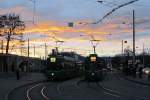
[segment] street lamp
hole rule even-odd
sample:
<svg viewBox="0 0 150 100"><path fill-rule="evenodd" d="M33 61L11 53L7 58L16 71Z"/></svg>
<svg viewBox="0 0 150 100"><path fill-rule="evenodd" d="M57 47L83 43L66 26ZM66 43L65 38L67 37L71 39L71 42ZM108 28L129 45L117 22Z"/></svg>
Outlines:
<svg viewBox="0 0 150 100"><path fill-rule="evenodd" d="M122 53L121 59L122 57L121 61L121 65L123 68L124 57L125 59L124 50L124 43L127 43L127 41L122 40L122 50L121 55Z"/></svg>
<svg viewBox="0 0 150 100"><path fill-rule="evenodd" d="M133 40L133 59L132 57L133 64L133 68L135 68L135 11L133 9L132 14L132 21L133 21L132 26L132 30L133 38L132 36ZM125 22L122 23L125 24ZM136 1L137 0L135 0L135 1Z"/></svg>
<svg viewBox="0 0 150 100"><path fill-rule="evenodd" d="M125 42L123 39L122 41L122 56L124 52L124 43L127 43L126 39Z"/></svg>

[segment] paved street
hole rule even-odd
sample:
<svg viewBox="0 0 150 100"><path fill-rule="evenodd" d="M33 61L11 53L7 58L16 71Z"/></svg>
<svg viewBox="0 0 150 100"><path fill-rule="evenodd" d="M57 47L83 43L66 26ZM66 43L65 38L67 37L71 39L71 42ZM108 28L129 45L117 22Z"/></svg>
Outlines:
<svg viewBox="0 0 150 100"><path fill-rule="evenodd" d="M46 82L35 84L34 84L19 88L13 91L9 94L9 100L101 100L99 99L104 100L150 100L150 94L149 89L150 91L150 86L143 85L132 82L125 79L121 77L120 76L118 73L114 73L110 72L111 73L108 73L103 82L95 83L88 83L86 82L81 78L74 79L62 82Z"/></svg>
<svg viewBox="0 0 150 100"><path fill-rule="evenodd" d="M150 9L150 0L12 0L0 0L0 100L150 100L150 13L148 13Z"/></svg>
<svg viewBox="0 0 150 100"><path fill-rule="evenodd" d="M46 78L44 74L40 73L22 73L22 75L20 79L21 80L17 80L15 74L16 73L0 73L0 100L7 100L7 97L10 92L14 89L22 86L28 84L32 84L30 83L41 81L46 80Z"/></svg>

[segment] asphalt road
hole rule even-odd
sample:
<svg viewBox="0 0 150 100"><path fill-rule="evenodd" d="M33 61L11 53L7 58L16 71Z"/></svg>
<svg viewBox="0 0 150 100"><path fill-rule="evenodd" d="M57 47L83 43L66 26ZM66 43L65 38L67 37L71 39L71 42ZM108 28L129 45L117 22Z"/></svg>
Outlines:
<svg viewBox="0 0 150 100"><path fill-rule="evenodd" d="M16 89L16 90L12 92L9 96L9 100L150 100L150 86L147 86L131 82L119 76L118 74L114 73L108 73L103 82L95 83L88 83L82 80L81 78L75 79L70 80L62 82L47 82L36 84L31 85Z"/></svg>

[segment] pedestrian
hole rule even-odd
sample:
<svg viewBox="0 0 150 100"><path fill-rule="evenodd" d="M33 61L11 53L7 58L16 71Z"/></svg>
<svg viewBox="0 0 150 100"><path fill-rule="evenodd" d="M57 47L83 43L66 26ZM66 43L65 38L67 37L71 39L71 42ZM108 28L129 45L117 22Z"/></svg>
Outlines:
<svg viewBox="0 0 150 100"><path fill-rule="evenodd" d="M150 74L149 72L147 79L148 77L148 81L150 78Z"/></svg>
<svg viewBox="0 0 150 100"><path fill-rule="evenodd" d="M132 74L133 78L136 78L136 67L132 67Z"/></svg>
<svg viewBox="0 0 150 100"><path fill-rule="evenodd" d="M16 70L16 77L18 81L20 78L20 72L19 74L20 71L18 67Z"/></svg>
<svg viewBox="0 0 150 100"><path fill-rule="evenodd" d="M139 73L139 78L143 78L142 77L143 71L142 73L143 68L144 67L140 66L138 71Z"/></svg>

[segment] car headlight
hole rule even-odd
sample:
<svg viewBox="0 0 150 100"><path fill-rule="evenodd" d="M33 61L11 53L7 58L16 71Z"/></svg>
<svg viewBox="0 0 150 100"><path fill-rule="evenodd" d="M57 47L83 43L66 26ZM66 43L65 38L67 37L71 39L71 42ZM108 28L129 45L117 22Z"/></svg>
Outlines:
<svg viewBox="0 0 150 100"><path fill-rule="evenodd" d="M150 71L148 70L146 70L145 73L148 74L150 73Z"/></svg>
<svg viewBox="0 0 150 100"><path fill-rule="evenodd" d="M51 72L51 76L54 76L56 74L52 73Z"/></svg>

